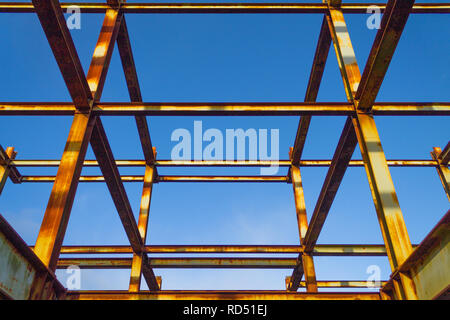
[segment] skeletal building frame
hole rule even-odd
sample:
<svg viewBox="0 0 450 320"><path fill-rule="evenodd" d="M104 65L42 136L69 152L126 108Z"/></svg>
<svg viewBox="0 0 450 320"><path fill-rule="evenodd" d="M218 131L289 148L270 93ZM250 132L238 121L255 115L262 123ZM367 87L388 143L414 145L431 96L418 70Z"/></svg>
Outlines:
<svg viewBox="0 0 450 320"><path fill-rule="evenodd" d="M0 234L34 272L21 298L30 299L326 299L408 299L449 297L448 273L439 274L441 260L434 258L440 254L448 256L449 211L419 246L411 245L389 170L390 166L406 167L427 166L436 168L445 191L450 201L449 174L450 143L443 150L434 147L429 160L386 160L373 116L392 115L413 115L450 116L450 102L420 103L376 103L375 100L409 15L422 13L450 14L450 3L415 3L411 0L390 0L385 4L347 4L337 0L329 0L322 3L193 3L126 3L120 0L109 0L105 3L60 3L56 0L33 0L32 3L0 2L0 13L33 12L37 14L73 101L69 103L0 103L0 115L72 115L73 121L61 160L18 160L14 148L0 149L0 193L9 177L13 183L53 182L52 191L35 246L28 247L0 215ZM294 103L144 103L142 98L130 43L125 16L134 13L315 13L324 16L304 102ZM201 245L145 245L152 189L155 182L292 182L300 241L299 246ZM150 138L146 115L192 115L300 116L298 130L288 160L276 161L277 165L289 168L287 176L163 176L158 174L157 167L259 167L272 165L273 161L190 161L158 160ZM348 166L364 166L368 179L384 241L383 245L316 245L317 240ZM78 182L106 182L131 246L62 246ZM161 290L161 278L154 275L153 268L291 268L292 275L286 278L286 291L175 291ZM318 288L359 288L368 286L365 281L316 281L313 256L387 256L392 270L391 278L380 284L380 292L320 292ZM67 291L55 277L54 270L76 264L82 268L131 268L129 291ZM105 13L104 21L87 75L85 76L62 11L72 5L78 6L82 13ZM302 154L312 116L343 116L347 119L332 160L303 160ZM107 115L135 116L144 155L144 160L115 160L100 118ZM363 72L359 69L344 18L344 13L365 13L370 5L380 6L383 16ZM316 99L331 44L335 50L348 102L317 103ZM101 103L101 96L115 42L117 43L130 97L131 103ZM305 166L329 167L310 222L307 218L300 168ZM151 253L254 253L299 254L297 258L148 258ZM136 223L123 183L144 181L139 217ZM59 167L56 176L25 176L20 174L18 167ZM60 254L124 254L133 254L132 258L60 258ZM145 176L120 176L118 166L145 167ZM83 166L101 168L102 176L80 176ZM4 284L0 289L0 297L14 298L14 287L7 291ZM90 142L97 160L85 160L85 153ZM363 160L350 160L358 143ZM431 276L420 273L424 264L434 270ZM140 290L142 275L150 290ZM306 292L297 292L299 287L306 287Z"/></svg>

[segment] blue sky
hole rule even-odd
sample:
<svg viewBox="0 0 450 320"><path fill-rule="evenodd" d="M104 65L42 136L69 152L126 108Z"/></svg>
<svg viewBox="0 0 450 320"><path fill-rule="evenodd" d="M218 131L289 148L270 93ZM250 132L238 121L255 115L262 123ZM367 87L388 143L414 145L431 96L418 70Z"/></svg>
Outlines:
<svg viewBox="0 0 450 320"><path fill-rule="evenodd" d="M320 14L201 15L189 14L178 15L128 14L126 18L144 101L173 102L282 102L303 101L322 19ZM159 183L153 191L147 244L299 244L291 184L191 184ZM410 17L376 101L425 102L450 102L449 79L449 16L415 14ZM37 17L33 14L1 14L0 25L1 52L0 101L70 101L70 97ZM331 209L318 242L342 244L353 243L379 244L383 243L364 168L349 168ZM434 168L392 168L391 172L412 243L419 243L450 207ZM127 244L127 239L105 184L81 184L78 188L64 244ZM387 159L429 159L432 147L443 147L449 141L448 118L442 116L424 117L376 117L376 122ZM0 142L3 147L14 146L18 152L17 159L57 159L61 157L72 117L24 117L0 116ZM171 132L178 128L193 129L193 120L202 120L204 128L279 129L280 133L280 159L287 159L289 147L293 145L299 117L148 117L151 137L160 159L168 159L175 143L170 140ZM155 270L163 279L163 289L284 289L284 277L291 274L290 270L165 270ZM0 212L30 245L35 243L52 185L48 183L14 185L9 180L0 198ZM380 266L384 280L390 273L387 257L369 258L327 258L315 258L318 280L367 279L366 268L373 263ZM303 157L307 159L331 159L346 119L338 117L313 117ZM133 117L102 117L116 159L143 159L142 151ZM87 72L103 19L103 14L82 14L81 29L71 31L83 67ZM359 66L363 69L376 32L366 28L367 15L346 14L346 20ZM82 271L82 289L128 289L129 270ZM318 98L320 102L345 101L345 94L334 52L331 48ZM101 101L130 101L117 49L113 55ZM302 168L308 216L311 217L327 168ZM160 174L259 174L257 168L187 169L159 168ZM126 191L137 217L142 183L126 183ZM22 174L55 174L57 169L20 168ZM143 174L144 168L121 168L122 174ZM83 174L98 174L98 169L84 169ZM353 158L361 159L358 146ZM95 158L90 148L86 159ZM59 275L64 280L64 270Z"/></svg>

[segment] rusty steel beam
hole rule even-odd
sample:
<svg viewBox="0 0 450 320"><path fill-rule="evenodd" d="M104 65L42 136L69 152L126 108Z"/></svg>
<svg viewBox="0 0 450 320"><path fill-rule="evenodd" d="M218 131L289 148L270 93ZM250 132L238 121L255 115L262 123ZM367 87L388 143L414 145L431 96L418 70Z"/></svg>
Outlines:
<svg viewBox="0 0 450 320"><path fill-rule="evenodd" d="M289 160L267 161L263 160L213 160L204 160L200 161L194 160L156 160L154 165L158 167L266 167L274 165L281 167L290 167L292 162ZM58 167L61 161L57 160L37 160L15 159L10 162L11 167ZM388 166L397 167L437 167L436 161L432 160L422 160L418 159L414 160L396 159L398 160L387 160ZM322 160L307 159L299 161L298 167L330 167L332 160ZM147 161L143 160L116 160L116 166L121 167L145 167ZM89 167L98 167L98 162L95 160L85 160L82 166ZM360 167L364 166L363 160L351 160L348 167Z"/></svg>
<svg viewBox="0 0 450 320"><path fill-rule="evenodd" d="M395 270L399 265L405 261L412 251L412 247L395 190L375 123L373 117L367 114L359 114L353 121L357 133L360 149L364 159L366 171L380 226L386 246L388 256L392 270ZM399 280L394 282L396 294L400 299L417 299L417 295L414 283L408 275L400 273Z"/></svg>
<svg viewBox="0 0 450 320"><path fill-rule="evenodd" d="M289 254L293 254L302 252L301 246L269 245L188 245L151 245L145 247L145 251L150 254L159 253L163 254L171 253L175 254L192 253L204 254L211 253L266 253ZM123 254L132 253L131 247L127 246L64 246L61 253L70 254Z"/></svg>
<svg viewBox="0 0 450 320"><path fill-rule="evenodd" d="M212 3L123 3L120 8L125 13L229 13L311 13L322 14L327 12L327 4L315 3ZM450 13L450 3L418 3L414 5L411 13ZM76 5L80 7L82 13L103 13L112 7L105 3L94 3L62 2L61 7L66 10L69 6ZM11 13L31 13L36 11L31 3L16 2L0 2L0 12ZM342 6L342 12L352 14L367 14L367 9L371 6L378 6L383 13L387 5L380 3L344 3Z"/></svg>
<svg viewBox="0 0 450 320"><path fill-rule="evenodd" d="M316 49L312 67L306 92L304 102L315 102L317 97L325 66L331 43L331 36L327 25L326 16L323 20ZM311 120L311 116L305 115L301 116L294 143L292 154L293 165L298 165L301 158L309 127Z"/></svg>
<svg viewBox="0 0 450 320"><path fill-rule="evenodd" d="M67 226L77 187L84 159L89 141L95 122L95 118L88 113L78 113L74 117L66 144L56 176L52 178L53 186L48 203L36 242L34 250L37 255L51 270L55 269L61 247Z"/></svg>
<svg viewBox="0 0 450 320"><path fill-rule="evenodd" d="M13 147L8 147L5 151L0 144L0 196L6 183L8 176L15 183L20 183L20 175L16 167L11 165L11 161L14 160L17 154Z"/></svg>
<svg viewBox="0 0 450 320"><path fill-rule="evenodd" d="M348 103L354 103L354 98L361 80L361 76L354 52L353 48L342 11L342 10L332 7L330 7L329 13L327 16L327 22L331 35L343 81Z"/></svg>
<svg viewBox="0 0 450 320"><path fill-rule="evenodd" d="M312 251L317 241L336 194L344 176L349 163L357 144L357 137L350 117L347 119L332 160L319 196L305 237L304 246L306 252ZM353 103L353 98L360 81L360 74L349 36L344 18L341 10L337 9L330 5L329 12L326 17L327 23L335 50L348 102Z"/></svg>
<svg viewBox="0 0 450 320"><path fill-rule="evenodd" d="M182 116L215 116L219 115L234 116L272 116L276 115L283 116L348 116L356 114L351 103L330 102L268 103L256 103L252 102L244 103L151 103L147 102L139 103L102 103L93 105L92 110L94 115L109 116L168 116L173 115ZM450 102L383 102L373 104L372 113L377 116L433 116L450 115ZM72 103L58 102L0 102L0 115L74 115L76 108Z"/></svg>
<svg viewBox="0 0 450 320"><path fill-rule="evenodd" d="M106 183L126 233L134 252L137 254L141 253L144 244L140 235L138 229L128 197L127 197L125 189L113 156L111 148L108 141L102 123L98 117L92 134L91 145L96 157L103 175L99 178ZM98 177L92 181L101 181ZM141 176L138 181L143 181ZM84 181L81 177L79 181Z"/></svg>
<svg viewBox="0 0 450 320"><path fill-rule="evenodd" d="M86 110L91 108L92 102L92 98L86 78L72 39L65 20L58 0L33 0L32 2L40 21L63 77L70 94L73 102L77 108Z"/></svg>
<svg viewBox="0 0 450 320"><path fill-rule="evenodd" d="M422 258L427 255L430 255L430 248L432 247L439 246L444 247L445 241L448 242L448 238L450 229L450 210L448 210L441 219L425 238L415 249L411 254L398 268L398 272L407 272L411 269L420 265L423 260ZM446 285L443 282L442 285Z"/></svg>
<svg viewBox="0 0 450 320"><path fill-rule="evenodd" d="M448 167L448 163L449 162L445 163L444 162L448 156L450 142L445 148L443 152L439 147L433 148L433 151L431 152L431 156L436 163L437 164L436 169L445 192L450 202L450 170Z"/></svg>
<svg viewBox="0 0 450 320"><path fill-rule="evenodd" d="M145 251L149 254L153 254L157 253L164 254L172 254L195 253L199 254L216 253L221 253L225 254L232 253L238 253L259 254L263 253L274 254L298 254L303 252L302 246L293 245L202 245L151 245L145 247ZM320 244L315 246L312 252L312 256L338 256L342 257L351 256L386 256L386 250L384 245L377 245L369 244L365 245L345 244ZM131 247L123 245L117 246L63 246L61 249L61 254L130 254L134 252ZM413 245L414 249L418 245Z"/></svg>
<svg viewBox="0 0 450 320"><path fill-rule="evenodd" d="M76 291L68 292L68 299L75 300L381 300L380 293L343 292L335 293L331 292L309 293L302 293L288 292L280 290L274 291L219 291L215 290L207 291L189 291L175 290L173 291L166 290L157 292L143 291L139 293L130 293L126 291Z"/></svg>
<svg viewBox="0 0 450 320"><path fill-rule="evenodd" d="M351 158L357 143L356 135L351 120L347 119L344 129L342 133L335 152L317 201L313 213L308 229L305 236L304 244L306 253L312 251L318 239L324 223L332 204Z"/></svg>
<svg viewBox="0 0 450 320"><path fill-rule="evenodd" d="M117 39L117 43L120 56L131 102L136 103L142 103L142 97L132 50L127 27L125 19L123 19ZM153 164L156 158L153 153L153 148L150 136L147 120L145 115L136 115L135 119L145 160L149 165ZM158 174L156 168L155 170L156 177Z"/></svg>
<svg viewBox="0 0 450 320"><path fill-rule="evenodd" d="M93 98L95 102L99 101L101 97L112 54L114 49L115 40L118 34L119 28L122 22L123 14L117 10L109 9L105 12L105 16L98 40L95 48L89 69L86 78Z"/></svg>
<svg viewBox="0 0 450 320"><path fill-rule="evenodd" d="M160 289L154 273L152 269L148 264L146 253L145 250L140 254L133 253L131 272L130 278L129 289L130 292L136 292L140 291L141 277L143 273L150 290L158 290ZM144 182L141 200L138 222L138 229L143 243L146 243L150 207L153 185L153 181L155 176L154 167L147 164L144 178Z"/></svg>
<svg viewBox="0 0 450 320"><path fill-rule="evenodd" d="M92 97L100 98L112 52L116 27L120 22L120 15L114 10L107 11L88 73L87 79L85 78L69 32L63 18L61 10L57 1L35 1L37 12L64 77L68 73L67 79L69 91L71 91L73 102L77 108L83 110L91 106ZM51 270L55 269L60 250L67 226L88 144L98 128L99 120L88 111L84 113L76 113L72 125L66 145L53 187L34 250L41 259ZM64 55L70 53L70 58ZM74 80L74 74L78 76Z"/></svg>
<svg viewBox="0 0 450 320"><path fill-rule="evenodd" d="M381 292L398 299L394 291L395 282L400 280L399 278L401 274L405 274L409 275L415 284L418 298L422 300L439 299L449 300L449 277L448 273L443 266L448 265L450 232L450 209L427 235L423 241L419 244L411 254L397 269L393 271L388 282L382 286Z"/></svg>
<svg viewBox="0 0 450 320"><path fill-rule="evenodd" d="M356 135L363 159L378 218L385 243L388 257L393 271L398 264L405 260L411 252L412 248L398 201L395 190L378 134L374 120L372 115L358 112L351 120L354 128L351 132ZM355 55L347 29L342 11L330 6L329 25L341 73L343 79L348 101L354 103L357 108L357 102L354 98L360 82L361 78ZM417 298L412 280L405 275L400 275L401 280L395 283L397 296L402 298L413 299ZM390 0L389 7L397 0ZM385 29L390 23L384 23Z"/></svg>
<svg viewBox="0 0 450 320"><path fill-rule="evenodd" d="M155 182L228 182L254 182L263 183L265 182L276 183L283 182L287 184L288 180L286 176L173 176L166 175L162 176L158 176L155 180ZM123 193L117 193L116 190L122 182L140 182L144 181L144 177L140 175L131 175L119 176L117 171L114 177L108 176L111 172L106 172L105 170L107 178L105 180L105 174L102 176L81 176L78 182L106 182L110 184L110 191L114 191L115 196ZM21 181L26 183L35 182L39 182L46 183L55 181L55 176L22 176ZM123 212L124 199L119 200L116 197L117 203L121 208L121 212ZM111 170L112 166L108 164L107 170ZM107 163L113 163L109 159Z"/></svg>
<svg viewBox="0 0 450 320"><path fill-rule="evenodd" d="M392 271L394 270L407 259L412 252L412 247L387 163L373 116L369 114L358 113L353 120L362 156L364 160L366 171L373 197L378 218L385 243ZM386 10L381 23L381 27L376 36L356 97L358 110L369 111L375 99L407 20L414 1L404 1L390 0L387 4ZM415 285L410 276L405 274L400 274L398 280L394 284L397 297L404 299L417 299L417 293Z"/></svg>
<svg viewBox="0 0 450 320"><path fill-rule="evenodd" d="M90 142L105 180L134 253L138 256L140 266L139 275L142 271L150 289L153 289L157 284L156 278L151 268L148 263L146 254L143 250L144 243L141 237L124 187L122 182L104 129L100 118L97 118L92 133ZM122 12L111 9L106 12L104 21L87 77L87 79L95 101L100 99L115 42L118 36L123 16Z"/></svg>
<svg viewBox="0 0 450 320"><path fill-rule="evenodd" d="M1 214L0 217L0 298L11 299L64 299L66 291L55 275L35 254L9 224Z"/></svg>
<svg viewBox="0 0 450 320"><path fill-rule="evenodd" d="M378 283L371 284L371 283L365 280L323 280L321 281L317 281L317 286L321 288L379 288L387 283L387 281L381 281ZM303 281L301 282L300 283L300 287L306 287L306 283Z"/></svg>
<svg viewBox="0 0 450 320"><path fill-rule="evenodd" d="M376 288L380 288L388 283L388 281L379 281L378 283L370 282L362 280L321 280L316 282L317 287L322 288L372 288L370 289ZM299 288L306 288L307 286L306 281L300 281ZM291 281L290 277L286 277L285 282L286 280L286 287L288 290L288 285Z"/></svg>
<svg viewBox="0 0 450 320"><path fill-rule="evenodd" d="M362 75L360 84L356 93L355 98L357 101L357 109L367 111L371 109L378 93L400 38L409 16L411 10L415 1L413 0L392 0L388 2L380 24L380 28L377 33Z"/></svg>
<svg viewBox="0 0 450 320"><path fill-rule="evenodd" d="M297 266L294 269L287 285L287 291L297 291L301 280L304 274L308 293L309 292L317 292L317 288L316 277L313 258L309 253L303 252L299 254ZM305 240L305 236L308 229L308 224L304 194L300 169L298 166L292 165L290 171L293 188L299 236L300 243L303 247ZM293 149L291 149L290 155L293 156Z"/></svg>
<svg viewBox="0 0 450 320"><path fill-rule="evenodd" d="M296 258L243 258L239 257L225 258L200 258L196 257L182 258L171 258L153 257L148 259L149 265L153 268L231 268L278 269L289 269L296 266ZM61 258L58 262L58 268L64 268L74 264L82 269L130 269L132 264L132 259L128 258Z"/></svg>
<svg viewBox="0 0 450 320"><path fill-rule="evenodd" d="M209 103L146 103L140 102L138 103L132 103L116 104L102 103L97 105L95 110L98 110L99 114L124 115L128 114L137 115L175 115L206 116L210 115L214 116L221 115L265 115L269 116L274 115L294 115L307 114L338 115L348 115L353 114L353 110L349 104L343 103L314 103L310 102L290 103L283 102L279 103L257 103L253 102L247 103L219 103L215 102Z"/></svg>

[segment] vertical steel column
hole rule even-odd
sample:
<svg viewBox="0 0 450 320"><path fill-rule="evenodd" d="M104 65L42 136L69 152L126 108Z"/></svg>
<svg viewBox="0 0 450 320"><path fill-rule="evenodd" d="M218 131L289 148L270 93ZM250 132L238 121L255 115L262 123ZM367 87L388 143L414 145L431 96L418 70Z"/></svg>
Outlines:
<svg viewBox="0 0 450 320"><path fill-rule="evenodd" d="M297 291L299 287L303 273L305 276L306 287L308 292L318 292L313 258L310 253L302 252L301 255L301 261L298 262L298 266L294 269L287 288L288 291ZM299 166L291 165L291 175L294 194L296 210L300 241L300 244L303 245L305 236L308 228L308 224L302 182L300 170Z"/></svg>
<svg viewBox="0 0 450 320"><path fill-rule="evenodd" d="M149 215L153 185L155 176L154 165L146 165L142 195L141 200L140 211L138 221L138 227L140 235L145 246L147 236ZM129 288L129 292L136 292L140 291L142 273L143 261L146 257L146 253L138 254L134 253L133 256L131 271ZM150 290L159 290L160 286L157 282L157 280L153 273L153 277L149 277L151 282L147 281ZM154 272L150 269L152 273Z"/></svg>
<svg viewBox="0 0 450 320"><path fill-rule="evenodd" d="M445 192L450 202L450 171L448 167L448 160L447 158L447 163L445 163L446 158L442 156L446 154L448 157L448 151L450 144L449 142L444 150L445 152L442 151L441 148L435 147L431 153L432 158L437 162L437 166L436 169L437 171Z"/></svg>
<svg viewBox="0 0 450 320"><path fill-rule="evenodd" d="M5 152L2 148L1 153L4 153L4 158L2 155L0 158L1 162L0 163L0 196L10 173L10 167L9 162L14 159L17 153L18 152L15 152L13 147L8 147Z"/></svg>
<svg viewBox="0 0 450 320"><path fill-rule="evenodd" d="M412 253L412 246L408 235L391 176L389 171L376 126L372 115L360 112L356 107L357 103L354 99L361 77L343 15L341 10L330 5L329 25L344 83L349 100L355 102L355 107L358 111L356 117L352 119L360 147L379 221L391 267L393 271ZM407 275L399 273L399 281L395 281L396 294L398 298L417 299L414 285L412 281ZM388 6L392 7L396 1L390 1ZM384 21L384 27L382 33L388 24ZM388 66L384 66L385 71Z"/></svg>

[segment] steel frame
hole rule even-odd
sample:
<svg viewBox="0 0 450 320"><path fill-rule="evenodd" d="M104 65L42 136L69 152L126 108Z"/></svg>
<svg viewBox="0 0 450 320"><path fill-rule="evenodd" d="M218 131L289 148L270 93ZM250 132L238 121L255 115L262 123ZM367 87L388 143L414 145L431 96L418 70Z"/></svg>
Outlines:
<svg viewBox="0 0 450 320"><path fill-rule="evenodd" d="M416 103L377 103L376 97L409 15L423 13L450 13L450 3L416 3L412 0L390 0L385 4L375 3L385 12L362 75L359 70L343 14L365 13L370 4L347 4L337 0L329 0L322 3L247 3L202 3L186 4L126 3L120 0L109 0L105 3L60 3L56 0L34 0L30 3L0 2L0 13L37 13L72 99L72 103L50 102L0 102L0 115L72 115L73 121L61 160L32 160L16 159L14 148L0 149L0 194L8 176L13 183L52 182L53 187L35 247L27 248L2 217L0 225L9 240L40 272L32 286L29 298L112 299L402 299L416 299L420 296L411 272L420 255L426 253L436 232L443 230L447 239L449 212L433 232L419 247L411 245L388 167L435 167L450 201L449 174L450 143L443 149L433 148L431 159L413 160L386 160L373 116L394 115L450 115L450 102ZM304 102L292 103L169 103L143 102L125 19L131 13L314 13L324 15ZM245 245L201 246L145 246L153 184L161 182L277 182L292 183L293 187L300 242L299 246L249 246ZM287 160L277 161L277 165L288 168L288 176L160 176L157 167L260 167L272 165L272 161L184 161L158 160L150 138L146 116L185 115L301 116L294 144ZM368 179L384 240L384 245L317 245L317 240L348 166L364 166ZM131 246L62 246L78 182L106 182ZM161 291L161 277L154 276L153 268L292 268L292 275L286 278L286 291ZM392 271L391 279L382 283L381 293L320 293L318 288L327 287L344 288L359 288L367 286L365 281L325 281L316 279L313 256L388 256ZM64 292L53 275L54 270L75 264L85 268L131 268L129 291ZM85 76L70 34L63 19L63 10L71 5L78 5L83 13L105 13L104 21L88 72ZM346 122L333 158L329 160L309 160L301 158L312 116L346 116ZM101 121L102 116L135 116L144 156L144 160L115 160ZM316 99L331 44L334 46L348 102L317 103ZM131 103L102 103L101 96L115 42L118 46ZM307 219L300 167L328 167L328 171L311 219ZM155 253L197 253L208 254L251 253L298 254L298 258L255 258L223 257L219 258L147 257ZM134 218L123 183L144 181L138 223ZM19 167L59 167L56 176L24 176L19 173ZM60 258L60 254L126 254L132 254L132 258ZM146 167L144 176L120 176L119 166ZM100 167L102 176L81 176L82 167ZM85 155L89 142L94 150L96 160L86 160ZM350 160L358 143L363 160ZM140 287L142 274L150 291L142 291ZM49 278L56 285L57 291L48 293ZM301 287L306 287L306 293L295 293Z"/></svg>

